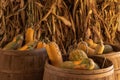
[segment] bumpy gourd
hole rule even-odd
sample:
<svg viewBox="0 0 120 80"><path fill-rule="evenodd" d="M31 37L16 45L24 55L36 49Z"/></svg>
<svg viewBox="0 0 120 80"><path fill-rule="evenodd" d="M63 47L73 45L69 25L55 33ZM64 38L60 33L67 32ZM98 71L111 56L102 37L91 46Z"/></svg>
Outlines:
<svg viewBox="0 0 120 80"><path fill-rule="evenodd" d="M48 56L50 60L51 64L57 67L59 67L63 62L62 55L58 45L56 44L58 43L52 42L51 42L46 45L46 49L48 54Z"/></svg>
<svg viewBox="0 0 120 80"><path fill-rule="evenodd" d="M86 54L83 50L76 49L72 51L71 51L69 55L69 60L74 61L81 60L85 58L88 58Z"/></svg>

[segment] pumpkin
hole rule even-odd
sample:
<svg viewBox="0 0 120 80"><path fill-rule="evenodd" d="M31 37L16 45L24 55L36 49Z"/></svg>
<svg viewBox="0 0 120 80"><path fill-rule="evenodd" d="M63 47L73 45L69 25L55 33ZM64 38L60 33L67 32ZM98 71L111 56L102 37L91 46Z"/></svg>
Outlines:
<svg viewBox="0 0 120 80"><path fill-rule="evenodd" d="M73 61L82 60L84 58L88 58L86 54L83 50L75 49L74 50L70 52L69 56L69 60Z"/></svg>
<svg viewBox="0 0 120 80"><path fill-rule="evenodd" d="M20 47L21 47L21 46L23 42L23 35L21 34L18 35L13 38L13 40L3 47L3 50L14 50Z"/></svg>
<svg viewBox="0 0 120 80"><path fill-rule="evenodd" d="M108 53L113 51L113 49L111 45L104 45L104 49L103 53Z"/></svg>
<svg viewBox="0 0 120 80"><path fill-rule="evenodd" d="M34 29L30 27L30 28L27 29L25 35L25 43L30 43L28 42L34 41Z"/></svg>
<svg viewBox="0 0 120 80"><path fill-rule="evenodd" d="M58 45L54 42L51 42L47 44L46 47L47 53L50 60L51 64L57 67L59 67L63 62L62 55Z"/></svg>

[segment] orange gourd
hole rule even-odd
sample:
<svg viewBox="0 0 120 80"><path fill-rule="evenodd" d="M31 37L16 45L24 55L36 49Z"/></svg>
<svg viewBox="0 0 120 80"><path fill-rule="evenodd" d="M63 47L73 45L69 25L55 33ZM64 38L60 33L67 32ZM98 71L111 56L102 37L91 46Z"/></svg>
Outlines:
<svg viewBox="0 0 120 80"><path fill-rule="evenodd" d="M46 43L41 41L39 41L37 45L37 49L41 48L45 48L46 47Z"/></svg>
<svg viewBox="0 0 120 80"><path fill-rule="evenodd" d="M92 39L86 39L85 42L87 42L88 46L91 48L95 49L97 45L95 42L94 43Z"/></svg>
<svg viewBox="0 0 120 80"><path fill-rule="evenodd" d="M27 29L25 35L25 43L30 43L28 42L34 41L34 29L30 27L30 28Z"/></svg>

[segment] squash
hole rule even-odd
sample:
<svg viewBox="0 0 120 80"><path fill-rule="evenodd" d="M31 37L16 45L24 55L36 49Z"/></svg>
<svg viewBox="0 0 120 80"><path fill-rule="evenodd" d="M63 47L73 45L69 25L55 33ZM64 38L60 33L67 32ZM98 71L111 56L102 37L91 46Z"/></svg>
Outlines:
<svg viewBox="0 0 120 80"><path fill-rule="evenodd" d="M93 55L95 55L95 50L89 47L87 47L87 51L89 52L85 53L90 56Z"/></svg>
<svg viewBox="0 0 120 80"><path fill-rule="evenodd" d="M3 47L3 50L14 50L20 47L21 47L21 46L23 42L23 35L21 34L18 35L13 38L13 40Z"/></svg>
<svg viewBox="0 0 120 80"><path fill-rule="evenodd" d="M30 27L30 28L27 29L25 35L25 43L30 43L28 42L34 41L34 29Z"/></svg>
<svg viewBox="0 0 120 80"><path fill-rule="evenodd" d="M39 41L37 45L37 49L40 48L45 48L46 47L46 43L45 42Z"/></svg>
<svg viewBox="0 0 120 80"><path fill-rule="evenodd" d="M63 62L60 66L62 68L69 69L73 69L74 68L74 64L73 61L67 61Z"/></svg>
<svg viewBox="0 0 120 80"><path fill-rule="evenodd" d="M101 39L99 43L98 43L96 48L95 49L95 54L103 54L104 49L104 45L102 40Z"/></svg>
<svg viewBox="0 0 120 80"><path fill-rule="evenodd" d="M111 45L104 45L104 49L103 53L108 53L113 51L113 49Z"/></svg>
<svg viewBox="0 0 120 80"><path fill-rule="evenodd" d="M90 70L94 69L95 65L94 61L90 58L84 58L80 64L79 65L75 65L74 68L75 69L86 69Z"/></svg>
<svg viewBox="0 0 120 80"><path fill-rule="evenodd" d="M76 68L74 67L78 65L83 61L64 61L61 65L60 67L63 68L69 69L73 69Z"/></svg>
<svg viewBox="0 0 120 80"><path fill-rule="evenodd" d="M83 50L75 49L74 50L70 52L69 56L69 60L72 61L76 61L81 60L85 58L88 58L86 54Z"/></svg>
<svg viewBox="0 0 120 80"><path fill-rule="evenodd" d="M35 48L37 44L37 41L32 41L26 44L17 50L22 50L20 51L27 50L31 50Z"/></svg>
<svg viewBox="0 0 120 80"><path fill-rule="evenodd" d="M94 55L95 54L95 50L89 47L87 43L84 41L80 42L79 42L77 46L77 48L82 50L88 55Z"/></svg>
<svg viewBox="0 0 120 80"><path fill-rule="evenodd" d="M83 50L83 51L87 52L87 50L88 44L84 41L81 39L81 41L77 44L77 48Z"/></svg>
<svg viewBox="0 0 120 80"><path fill-rule="evenodd" d="M54 42L51 42L47 44L46 47L47 53L50 60L51 64L57 67L61 67L60 66L63 62L62 55L58 45Z"/></svg>
<svg viewBox="0 0 120 80"><path fill-rule="evenodd" d="M86 39L85 42L87 42L88 46L91 48L95 49L97 46L98 45L94 42L93 41L92 39Z"/></svg>

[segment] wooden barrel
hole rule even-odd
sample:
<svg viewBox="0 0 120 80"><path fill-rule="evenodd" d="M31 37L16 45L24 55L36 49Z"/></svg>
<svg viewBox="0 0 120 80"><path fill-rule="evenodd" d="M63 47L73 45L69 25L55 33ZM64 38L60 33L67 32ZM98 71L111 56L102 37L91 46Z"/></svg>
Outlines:
<svg viewBox="0 0 120 80"><path fill-rule="evenodd" d="M43 78L43 74L45 61L47 57L46 50L44 49L35 49L37 50L21 51L8 51L0 50L0 80L42 80Z"/></svg>
<svg viewBox="0 0 120 80"><path fill-rule="evenodd" d="M98 56L103 56L112 61L112 62L114 66L114 68L115 72L114 70L115 74L115 80L120 80L120 52L111 52L109 53L100 55Z"/></svg>
<svg viewBox="0 0 120 80"><path fill-rule="evenodd" d="M111 61L102 57L96 56L92 57L92 60L93 58L95 62L98 63L99 66L102 66L104 62L104 67L100 69L94 70L78 70L68 69L64 69L53 66L47 61L45 65L45 68L43 80L114 80L114 70L113 65Z"/></svg>

